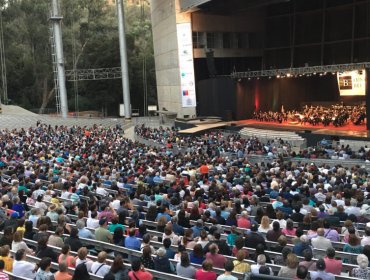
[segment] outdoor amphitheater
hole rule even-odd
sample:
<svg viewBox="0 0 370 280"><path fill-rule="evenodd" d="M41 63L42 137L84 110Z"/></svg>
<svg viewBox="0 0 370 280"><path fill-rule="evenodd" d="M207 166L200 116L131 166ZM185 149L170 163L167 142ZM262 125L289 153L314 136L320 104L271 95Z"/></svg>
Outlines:
<svg viewBox="0 0 370 280"><path fill-rule="evenodd" d="M268 279L343 280L370 279L370 125L367 121L370 105L370 0L202 0L104 1L103 10L111 10L118 19L117 51L112 53L120 56L121 68L77 69L76 52L73 70L65 70L61 28L71 19L60 15L59 0L51 0L52 60L54 84L50 93L55 99L55 109L46 108L45 97L39 110L30 110L13 90L17 86L6 83L6 63L12 72L15 66L5 59L3 24L7 25L7 14L17 3L2 4L0 23L1 100L0 131L0 279L73 280L187 280L255 280ZM127 56L139 43L133 39L131 26L125 27L124 10L131 21L134 8L142 11L140 25L145 23L145 8L149 12L152 31L155 86L148 86L146 56L142 62L143 77L129 76L128 68L135 55ZM104 99L90 100L85 91L97 91ZM120 93L116 92L117 83L101 80L120 79ZM143 94L136 89L140 77L144 85ZM81 92L71 99L71 89ZM23 95L30 88L20 89Z"/></svg>

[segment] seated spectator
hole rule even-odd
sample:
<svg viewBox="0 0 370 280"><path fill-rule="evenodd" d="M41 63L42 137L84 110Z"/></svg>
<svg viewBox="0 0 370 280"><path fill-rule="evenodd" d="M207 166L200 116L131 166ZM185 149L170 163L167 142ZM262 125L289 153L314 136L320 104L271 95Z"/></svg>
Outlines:
<svg viewBox="0 0 370 280"><path fill-rule="evenodd" d="M196 238L196 237L200 236L200 232L205 229L203 220L199 219L198 219L195 225L191 228L193 231L193 237Z"/></svg>
<svg viewBox="0 0 370 280"><path fill-rule="evenodd" d="M259 274L259 270L261 266L265 266L266 262L266 258L265 255L259 255L257 258L257 264L255 264L251 265L251 272L254 274ZM271 268L269 268L270 270L270 275L273 276L273 272Z"/></svg>
<svg viewBox="0 0 370 280"><path fill-rule="evenodd" d="M272 231L272 226L270 224L270 220L268 216L263 216L261 220L261 223L258 229L258 232L260 233L267 234L271 229Z"/></svg>
<svg viewBox="0 0 370 280"><path fill-rule="evenodd" d="M114 232L113 235L113 244L120 246L124 246L124 239L125 239L123 230L121 229L123 228L117 227Z"/></svg>
<svg viewBox="0 0 370 280"><path fill-rule="evenodd" d="M219 252L220 254L225 255L231 255L230 247L228 245L226 241L226 240L221 239L221 235L219 231L217 229L213 234L213 239L215 240L212 240L208 243L204 249L204 252L208 252L211 244L215 244L218 246ZM215 263L214 266L216 266Z"/></svg>
<svg viewBox="0 0 370 280"><path fill-rule="evenodd" d="M369 263L368 257L363 254L359 254L357 257L357 264L360 266L357 268L352 269L351 276L360 279L370 279L370 271L368 267Z"/></svg>
<svg viewBox="0 0 370 280"><path fill-rule="evenodd" d="M114 259L112 264L110 270L109 274L112 274L114 277L114 279L128 279L128 270L125 266L122 257L119 255L117 255Z"/></svg>
<svg viewBox="0 0 370 280"><path fill-rule="evenodd" d="M167 238L163 240L163 245L166 251L166 257L170 259L173 259L175 255L175 251L173 249L172 251L171 244L171 240L168 238Z"/></svg>
<svg viewBox="0 0 370 280"><path fill-rule="evenodd" d="M10 247L7 245L3 245L5 246L0 247L0 261L1 259L4 263L4 269L7 271L12 272L13 268L13 258L9 256L10 251Z"/></svg>
<svg viewBox="0 0 370 280"><path fill-rule="evenodd" d="M362 250L363 248L360 243L360 239L355 235L357 234L351 234L349 235L348 244L343 245L343 252L353 253L354 254L358 254L362 253ZM348 263L348 260L345 259L342 261Z"/></svg>
<svg viewBox="0 0 370 280"><path fill-rule="evenodd" d="M90 276L88 271L87 269L87 265L85 263L81 263L77 265L75 271L73 275L72 280L90 280Z"/></svg>
<svg viewBox="0 0 370 280"><path fill-rule="evenodd" d="M47 257L43 257L45 258L42 258L38 265L39 266L38 270L36 274L36 279L45 280L54 280L54 274L50 271L52 259Z"/></svg>
<svg viewBox="0 0 370 280"><path fill-rule="evenodd" d="M301 209L300 206L296 206L295 205L293 214L290 215L290 217L293 221L294 222L300 223L303 222L304 216L301 212L300 213Z"/></svg>
<svg viewBox="0 0 370 280"><path fill-rule="evenodd" d="M339 235L336 229L330 228L330 224L325 219L324 222L324 232L325 230L324 237L326 238L333 242L336 242L340 241Z"/></svg>
<svg viewBox="0 0 370 280"><path fill-rule="evenodd" d="M91 272L96 275L99 276L103 277L107 274L108 274L110 270L110 266L105 263L106 262L107 254L105 251L103 251L98 254L97 261L94 262L91 267Z"/></svg>
<svg viewBox="0 0 370 280"><path fill-rule="evenodd" d="M257 244L263 244L265 247L266 245L265 240L262 236L258 234L257 229L258 231L258 225L256 224L252 224L250 228L250 233L248 234L247 235L245 239L245 247L252 248L256 248Z"/></svg>
<svg viewBox="0 0 370 280"><path fill-rule="evenodd" d="M64 244L64 242L62 238L64 230L60 227L57 227L54 234L50 235L48 241L48 245L49 245L61 248Z"/></svg>
<svg viewBox="0 0 370 280"><path fill-rule="evenodd" d="M219 248L217 244L211 244L209 247L209 251L206 255L206 260L212 261L212 263L215 267L222 268L223 268L225 263L226 263L226 258L222 255L217 252L219 252Z"/></svg>
<svg viewBox="0 0 370 280"><path fill-rule="evenodd" d="M151 246L147 245L143 247L142 252L142 257L141 255L140 260L144 267L150 269L154 269L154 261L152 256L152 252L150 247Z"/></svg>
<svg viewBox="0 0 370 280"><path fill-rule="evenodd" d="M342 269L342 261L340 260L335 259L335 249L333 248L328 248L326 251L326 255L327 255L324 259L326 268L325 271L336 275L341 275Z"/></svg>
<svg viewBox="0 0 370 280"><path fill-rule="evenodd" d="M15 260L13 264L13 273L16 277L17 276L34 279L35 278L38 267L36 264L32 263L26 261L26 250L24 249L19 249L15 254Z"/></svg>
<svg viewBox="0 0 370 280"><path fill-rule="evenodd" d="M225 271L224 274L221 275L217 277L217 280L236 280L239 278L235 278L237 277L231 275L233 270L234 270L234 265L232 261L230 260L229 260L225 263L224 267Z"/></svg>
<svg viewBox="0 0 370 280"><path fill-rule="evenodd" d="M44 237L47 237L48 238L50 234L46 231L48 231L48 225L46 224L41 224L39 227L39 231L34 235L33 240L37 242L39 240Z"/></svg>
<svg viewBox="0 0 370 280"><path fill-rule="evenodd" d="M364 235L361 240L361 244L364 248L365 245L370 245L370 227L367 226L365 229L365 237Z"/></svg>
<svg viewBox="0 0 370 280"><path fill-rule="evenodd" d="M110 243L113 241L113 237L111 233L107 230L107 219L105 218L103 218L99 220L99 226L95 231L95 239L98 241L107 242L105 243ZM95 247L98 251L102 251L104 249L99 246L95 246ZM73 248L72 249L74 252Z"/></svg>
<svg viewBox="0 0 370 280"><path fill-rule="evenodd" d="M310 274L311 280L316 280L320 279L325 280L335 280L335 276L333 274L325 272L326 267L325 262L323 259L319 259L316 264L316 267L317 271L311 271Z"/></svg>
<svg viewBox="0 0 370 280"><path fill-rule="evenodd" d="M85 264L87 271L91 272L91 267L93 263L93 261L87 258L88 252L88 251L86 247L81 247L77 252L76 265L76 269L77 271L77 267L81 264Z"/></svg>
<svg viewBox="0 0 370 280"><path fill-rule="evenodd" d="M286 246L282 249L281 254L281 255L276 256L274 262L274 263L278 265L285 266L286 264L287 257L292 251L290 247Z"/></svg>
<svg viewBox="0 0 370 280"><path fill-rule="evenodd" d="M277 242L279 237L282 235L281 228L280 230L280 225L278 221L274 221L272 224L272 229L269 230L266 235L266 239L269 241Z"/></svg>
<svg viewBox="0 0 370 280"><path fill-rule="evenodd" d="M300 265L299 265L297 269L297 272L295 278L294 276L294 280L308 280L308 272L309 272L307 268L307 267Z"/></svg>
<svg viewBox="0 0 370 280"><path fill-rule="evenodd" d="M308 235L303 235L301 236L300 236L299 240L294 246L292 250L292 252L298 256L303 256L303 252L308 249L309 250L311 250L311 248L309 244L309 240L307 236Z"/></svg>
<svg viewBox="0 0 370 280"><path fill-rule="evenodd" d="M59 264L63 262L64 263L66 263L68 267L70 267L74 268L76 263L75 262L75 258L71 255L70 254L70 247L68 244L64 244L62 248L61 253L58 258L58 262Z"/></svg>
<svg viewBox="0 0 370 280"><path fill-rule="evenodd" d="M55 280L71 280L72 278L72 277L68 272L68 267L66 263L65 262L61 262L60 264L59 262L59 271L58 271L54 274Z"/></svg>
<svg viewBox="0 0 370 280"><path fill-rule="evenodd" d="M123 231L125 231L125 226L119 223L118 222L118 218L115 216L114 216L111 221L111 223L108 227L109 232L111 232L113 234L116 228L118 227L122 228Z"/></svg>
<svg viewBox="0 0 370 280"><path fill-rule="evenodd" d="M238 236L238 235L236 231L236 227L235 226L231 226L230 228L230 232L227 236L227 244L230 246L234 246L235 244L235 240Z"/></svg>
<svg viewBox="0 0 370 280"><path fill-rule="evenodd" d="M198 269L195 274L195 279L198 280L216 280L217 276L217 274L216 273L212 271L213 267L213 265L211 261L205 260L202 264L202 268Z"/></svg>
<svg viewBox="0 0 370 280"><path fill-rule="evenodd" d="M156 251L152 245L150 245L151 238L150 233L149 235L148 233L144 235L142 240L140 249L142 250L145 246L149 246L151 249L152 254L155 254L156 252Z"/></svg>
<svg viewBox="0 0 370 280"><path fill-rule="evenodd" d="M266 263L271 263L271 260L268 254L266 253L265 252L265 246L262 244L257 244L255 251L253 260L256 262L257 261L257 257L260 255L265 255L266 259Z"/></svg>
<svg viewBox="0 0 370 280"><path fill-rule="evenodd" d="M76 226L78 230L78 236L82 238L93 239L95 239L95 235L89 230L85 227L85 223L81 220L79 220L76 222Z"/></svg>
<svg viewBox="0 0 370 280"><path fill-rule="evenodd" d="M131 228L129 232L129 236L126 237L124 243L126 248L135 250L140 251L141 242L140 241L136 236L135 238L135 232L136 232L134 228Z"/></svg>
<svg viewBox="0 0 370 280"><path fill-rule="evenodd" d="M39 239L37 248L36 253L36 257L41 258L46 258L44 257L52 258L50 259L54 262L57 262L58 258L58 256L56 252L51 248L47 246L48 239L49 238L45 236L40 239Z"/></svg>
<svg viewBox="0 0 370 280"><path fill-rule="evenodd" d="M34 254L33 250L29 248L25 242L23 241L22 237L22 233L20 232L15 232L14 235L14 240L13 240L11 245L12 251L16 251L16 252L21 249L24 249L27 255L28 254Z"/></svg>
<svg viewBox="0 0 370 280"><path fill-rule="evenodd" d="M27 239L33 240L33 238L36 233L36 231L34 231L33 226L33 225L32 221L29 220L25 222L25 230L23 236L26 240ZM32 210L35 209L34 207Z"/></svg>
<svg viewBox="0 0 370 280"><path fill-rule="evenodd" d="M233 249L232 250L232 255L235 256L236 256L239 251L243 251L245 255L245 259L246 258L249 256L249 252L248 251L244 246L245 243L243 237L240 236L239 235L235 241L235 245Z"/></svg>
<svg viewBox="0 0 370 280"><path fill-rule="evenodd" d="M3 272L5 265L4 261L0 259L0 279L3 280L9 280L9 278L8 274L7 274L4 272Z"/></svg>
<svg viewBox="0 0 370 280"><path fill-rule="evenodd" d="M157 250L157 255L154 259L154 264L155 270L166 273L173 273L175 270L174 266L172 264L166 256L166 252L165 248L162 247Z"/></svg>
<svg viewBox="0 0 370 280"><path fill-rule="evenodd" d="M179 236L183 236L184 234L184 227L180 225L179 226L178 219L178 218L179 217L175 216L171 218L171 223L173 232L177 235Z"/></svg>
<svg viewBox="0 0 370 280"><path fill-rule="evenodd" d="M55 204L51 204L48 209L48 211L46 215L47 216L51 219L52 222L57 222L59 214L58 216L58 213L56 212L57 206Z"/></svg>
<svg viewBox="0 0 370 280"><path fill-rule="evenodd" d="M230 213L229 217L226 220L225 224L228 226L235 226L239 225L237 223L237 217L236 219L237 214L235 210L232 210Z"/></svg>
<svg viewBox="0 0 370 280"><path fill-rule="evenodd" d="M171 225L167 225L164 230L163 237L162 235L162 240L166 239L164 238L169 238L171 241L172 245L178 245L179 241L179 237L172 231L172 229ZM192 231L191 229L187 229L185 232L185 236L183 237L191 238L192 241ZM189 232L191 233L189 237Z"/></svg>
<svg viewBox="0 0 370 280"><path fill-rule="evenodd" d="M250 264L245 261L246 255L244 251L243 250L239 250L236 255L236 257L237 259L233 261L234 267L233 271L236 272L243 273L250 272L251 269Z"/></svg>
<svg viewBox="0 0 370 280"><path fill-rule="evenodd" d="M70 236L65 239L65 244L67 244L70 246L71 250L75 252L79 250L83 245L80 239L79 238L78 233L78 229L74 227L71 229ZM96 231L95 234L97 235ZM101 239L100 241L102 241Z"/></svg>
<svg viewBox="0 0 370 280"><path fill-rule="evenodd" d="M319 235L315 238L312 238L311 243L314 249L321 249L325 250L331 247L332 247L332 245L331 241L324 236L325 235L325 231L323 228L319 228L317 231L317 235ZM320 257L324 255L321 253L317 253L317 257Z"/></svg>
<svg viewBox="0 0 370 280"><path fill-rule="evenodd" d="M286 266L282 267L279 272L278 275L280 277L290 278L294 278L296 276L297 268L299 264L299 262L298 258L295 254L291 253L287 255Z"/></svg>
<svg viewBox="0 0 370 280"><path fill-rule="evenodd" d="M153 278L153 277L150 272L145 271L145 270L140 261L141 260L136 259L132 261L131 269L132 269L129 273L130 280L139 280L137 279L144 280L152 280Z"/></svg>
<svg viewBox="0 0 370 280"><path fill-rule="evenodd" d="M196 244L193 249L193 250L190 254L190 259L191 263L198 264L202 264L204 262L205 258L203 249L201 245L200 244Z"/></svg>
<svg viewBox="0 0 370 280"><path fill-rule="evenodd" d="M340 225L340 221L339 217L335 216L336 211L335 213L334 209L336 208L330 208L332 209L328 209L327 213L329 214L325 217L325 222L327 222L328 223L330 227L339 227ZM332 204L336 204L335 200L334 202L333 200ZM325 223L324 226L325 228Z"/></svg>
<svg viewBox="0 0 370 280"><path fill-rule="evenodd" d="M96 211L92 211L91 214L91 216L87 219L86 224L86 225L88 228L97 229L99 226L99 219L97 219L98 213Z"/></svg>
<svg viewBox="0 0 370 280"><path fill-rule="evenodd" d="M271 250L275 252L281 252L284 247L286 247L287 243L288 243L287 239L285 235L281 235L278 239L278 241L277 239L278 244L271 247Z"/></svg>
<svg viewBox="0 0 370 280"><path fill-rule="evenodd" d="M194 279L196 271L196 267L195 269L190 263L189 255L186 251L181 254L180 262L177 263L176 268L177 275L180 276L192 279Z"/></svg>
<svg viewBox="0 0 370 280"><path fill-rule="evenodd" d="M282 230L282 234L287 235L294 236L296 232L296 228L295 230L293 222L291 219L288 219L286 223L286 227Z"/></svg>
<svg viewBox="0 0 370 280"><path fill-rule="evenodd" d="M241 215L237 220L237 226L240 228L250 229L251 227L251 223L248 217L248 213L247 211L243 211L241 214ZM258 231L258 226L257 229Z"/></svg>
<svg viewBox="0 0 370 280"><path fill-rule="evenodd" d="M310 250L306 249L303 253L304 261L301 261L299 264L299 266L303 266L307 268L309 272L310 271L316 271L316 262L312 260L313 257L312 250Z"/></svg>

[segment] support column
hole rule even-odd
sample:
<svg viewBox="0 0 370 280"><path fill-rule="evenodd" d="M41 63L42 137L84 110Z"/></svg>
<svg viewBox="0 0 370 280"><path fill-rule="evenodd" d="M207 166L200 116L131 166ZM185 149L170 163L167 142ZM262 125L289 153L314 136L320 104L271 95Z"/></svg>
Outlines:
<svg viewBox="0 0 370 280"><path fill-rule="evenodd" d="M52 21L54 33L55 46L56 54L57 67L58 81L59 88L60 98L61 113L63 118L67 118L68 114L68 106L67 97L66 84L65 71L64 58L62 38L61 25L61 20L64 18L60 14L58 0L52 0L52 14L50 20Z"/></svg>
<svg viewBox="0 0 370 280"><path fill-rule="evenodd" d="M131 104L130 99L129 78L128 69L127 50L125 33L124 10L122 0L116 0L117 6L118 24L119 32L120 54L121 61L122 81L123 96L125 115L125 119L131 119Z"/></svg>

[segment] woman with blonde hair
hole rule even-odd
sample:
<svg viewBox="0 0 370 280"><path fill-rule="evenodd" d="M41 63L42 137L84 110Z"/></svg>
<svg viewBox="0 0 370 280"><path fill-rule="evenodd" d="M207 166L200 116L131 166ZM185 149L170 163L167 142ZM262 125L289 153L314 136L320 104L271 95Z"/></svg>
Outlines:
<svg viewBox="0 0 370 280"><path fill-rule="evenodd" d="M14 233L14 238L12 244L12 251L18 252L17 251L20 249L24 249L26 254L34 254L33 250L29 248L25 242L23 240L23 233L19 231L18 231Z"/></svg>
<svg viewBox="0 0 370 280"><path fill-rule="evenodd" d="M269 230L272 230L272 226L270 225L270 221L269 217L265 215L261 219L261 223L258 229L258 232L266 234Z"/></svg>
<svg viewBox="0 0 370 280"><path fill-rule="evenodd" d="M245 261L246 255L246 254L243 250L239 250L236 255L237 260L233 260L234 268L233 272L243 273L250 272L251 268L249 264Z"/></svg>
<svg viewBox="0 0 370 280"><path fill-rule="evenodd" d="M297 270L299 264L299 260L297 256L293 253L289 253L286 260L286 266L282 267L279 272L278 275L279 277L290 278L292 279L295 278Z"/></svg>

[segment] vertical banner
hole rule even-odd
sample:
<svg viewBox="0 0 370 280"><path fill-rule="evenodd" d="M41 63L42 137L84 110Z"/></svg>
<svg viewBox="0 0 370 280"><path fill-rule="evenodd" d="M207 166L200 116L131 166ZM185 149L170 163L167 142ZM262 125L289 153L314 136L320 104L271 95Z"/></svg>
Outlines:
<svg viewBox="0 0 370 280"><path fill-rule="evenodd" d="M179 63L180 77L181 87L182 107L196 107L195 77L194 73L193 52L192 36L191 23L182 23L177 25L178 52L179 54Z"/></svg>
<svg viewBox="0 0 370 280"><path fill-rule="evenodd" d="M358 70L341 72L337 74L339 91L340 91L340 96L365 96L366 92L366 70L364 69L362 70Z"/></svg>

